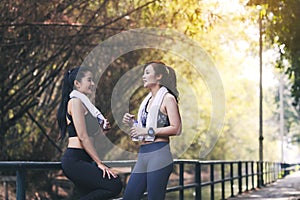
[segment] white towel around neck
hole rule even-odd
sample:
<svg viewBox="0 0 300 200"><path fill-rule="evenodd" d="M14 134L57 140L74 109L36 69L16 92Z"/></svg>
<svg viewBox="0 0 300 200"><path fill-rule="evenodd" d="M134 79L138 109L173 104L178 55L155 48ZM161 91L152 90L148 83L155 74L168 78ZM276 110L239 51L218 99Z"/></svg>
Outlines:
<svg viewBox="0 0 300 200"><path fill-rule="evenodd" d="M158 113L164 97L167 92L168 94L168 91L166 87L162 86L158 91L155 96L149 109L148 116L147 114L146 126L147 128L151 127L153 128L157 128L157 123ZM142 128L141 119L143 109L147 109L145 107L147 103L152 96L152 95L151 91L145 98L142 102L139 108L138 115L138 126ZM146 136L145 138L139 137L139 140L152 141L154 141L155 137Z"/></svg>
<svg viewBox="0 0 300 200"><path fill-rule="evenodd" d="M97 121L101 120L100 121L102 120L101 124L103 121L104 123L105 118L104 117L100 111L100 110L95 107L86 95L76 90L74 90L70 93L69 97L72 98L74 98L75 97L80 99L81 101L86 107L92 115L93 116L99 120Z"/></svg>

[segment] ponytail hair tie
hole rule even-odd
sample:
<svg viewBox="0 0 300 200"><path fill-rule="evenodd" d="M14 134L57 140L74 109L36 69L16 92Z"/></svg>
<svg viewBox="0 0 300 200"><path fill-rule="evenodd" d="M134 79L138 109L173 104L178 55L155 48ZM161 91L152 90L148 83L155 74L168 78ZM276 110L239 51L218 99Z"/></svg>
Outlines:
<svg viewBox="0 0 300 200"><path fill-rule="evenodd" d="M166 71L168 75L170 74L169 67L167 66L165 66Z"/></svg>

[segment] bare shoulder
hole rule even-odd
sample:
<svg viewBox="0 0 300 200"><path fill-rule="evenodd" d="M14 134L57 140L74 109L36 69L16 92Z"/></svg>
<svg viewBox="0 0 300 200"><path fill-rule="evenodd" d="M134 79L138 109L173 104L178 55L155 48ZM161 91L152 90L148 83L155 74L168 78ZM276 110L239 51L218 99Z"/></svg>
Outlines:
<svg viewBox="0 0 300 200"><path fill-rule="evenodd" d="M72 105L76 105L77 106L82 105L82 103L80 99L78 98L72 98L69 100L69 104Z"/></svg>
<svg viewBox="0 0 300 200"><path fill-rule="evenodd" d="M165 103L168 103L166 104L171 103L176 103L177 105L177 102L175 98L172 94L168 93L167 93L164 98Z"/></svg>
<svg viewBox="0 0 300 200"><path fill-rule="evenodd" d="M69 101L68 106L70 110L78 109L82 111L84 111L84 107L80 99L78 98L71 98Z"/></svg>
<svg viewBox="0 0 300 200"><path fill-rule="evenodd" d="M168 111L166 110L172 109L176 107L178 107L177 104L177 102L175 98L172 94L168 93L166 93L163 99L163 101L161 107L161 112L167 115Z"/></svg>

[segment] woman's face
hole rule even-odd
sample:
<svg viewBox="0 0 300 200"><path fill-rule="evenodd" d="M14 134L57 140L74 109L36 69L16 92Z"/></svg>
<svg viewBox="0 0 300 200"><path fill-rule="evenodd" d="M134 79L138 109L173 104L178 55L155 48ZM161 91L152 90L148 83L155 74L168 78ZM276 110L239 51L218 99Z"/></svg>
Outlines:
<svg viewBox="0 0 300 200"><path fill-rule="evenodd" d="M155 72L153 67L151 64L147 66L144 71L143 77L144 87L147 88L151 86L155 85L159 83L156 74L155 76Z"/></svg>
<svg viewBox="0 0 300 200"><path fill-rule="evenodd" d="M75 86L78 91L82 93L87 95L92 94L95 90L95 84L93 80L93 74L89 71L88 71L84 73L84 77L79 81L75 81Z"/></svg>

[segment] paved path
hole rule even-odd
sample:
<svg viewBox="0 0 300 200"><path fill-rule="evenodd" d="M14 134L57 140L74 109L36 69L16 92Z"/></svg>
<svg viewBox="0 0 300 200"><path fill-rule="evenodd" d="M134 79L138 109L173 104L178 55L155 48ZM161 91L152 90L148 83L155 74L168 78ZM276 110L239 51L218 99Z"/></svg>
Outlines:
<svg viewBox="0 0 300 200"><path fill-rule="evenodd" d="M284 179L280 179L277 181L262 188L247 192L232 198L227 199L229 200L237 200L241 199L245 200L249 199L250 200L257 200L261 199L266 200L300 200L300 171L297 171L290 175L287 175Z"/></svg>

